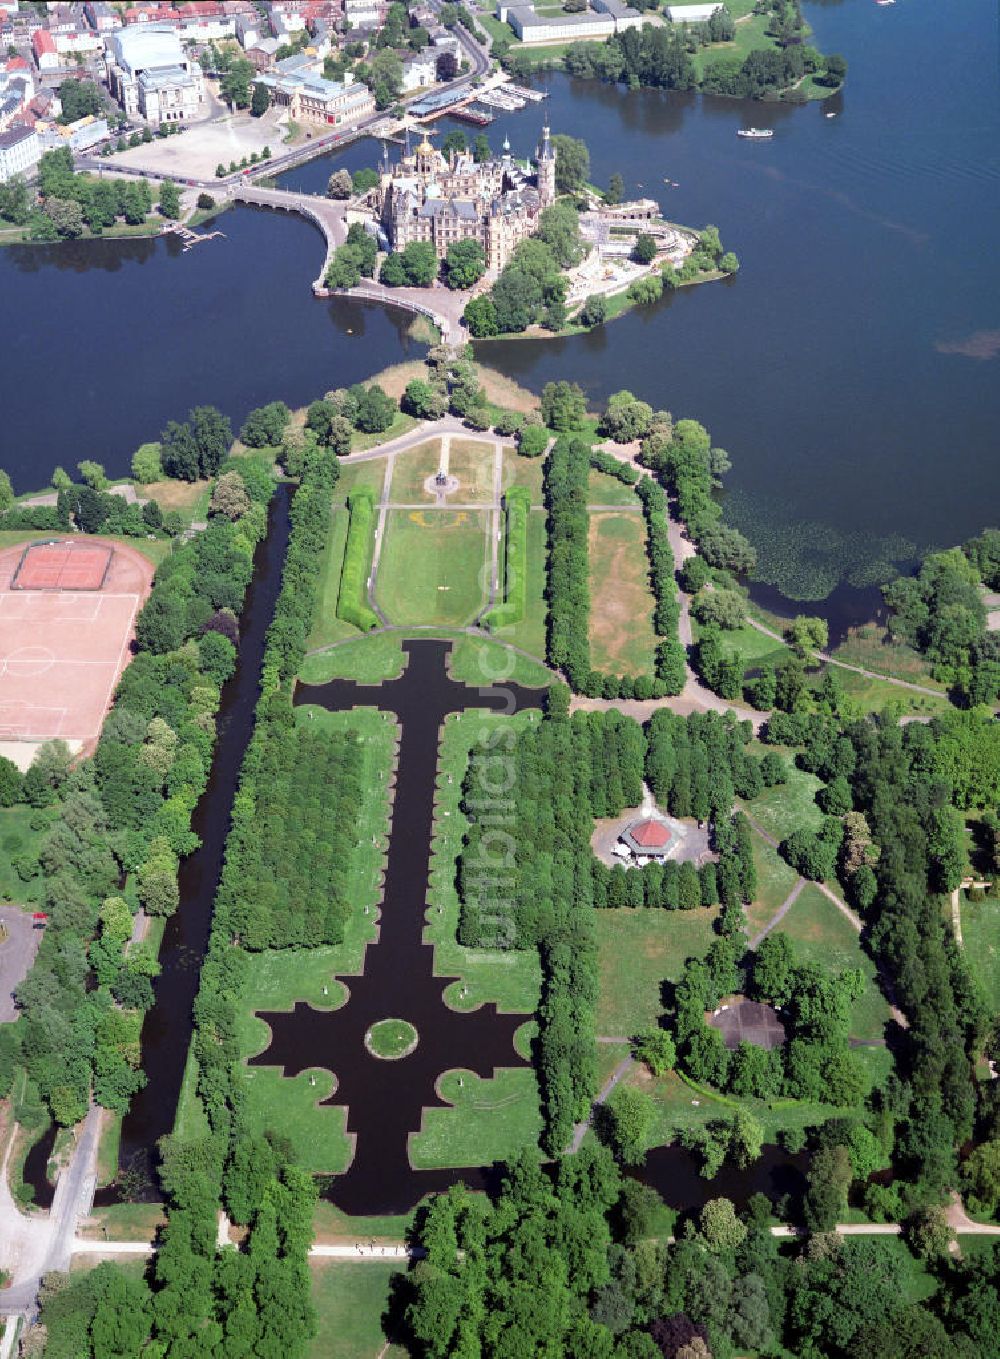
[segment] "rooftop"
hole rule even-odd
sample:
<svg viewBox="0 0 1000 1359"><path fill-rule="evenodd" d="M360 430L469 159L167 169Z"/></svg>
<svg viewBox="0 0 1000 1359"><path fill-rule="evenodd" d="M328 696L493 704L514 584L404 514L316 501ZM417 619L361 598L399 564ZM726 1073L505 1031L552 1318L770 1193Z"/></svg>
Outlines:
<svg viewBox="0 0 1000 1359"><path fill-rule="evenodd" d="M0 151L11 149L26 139L36 135L34 127L15 126L0 134Z"/></svg>
<svg viewBox="0 0 1000 1359"><path fill-rule="evenodd" d="M652 850L661 850L668 845L672 837L670 829L664 822L649 818L634 823L627 828L625 837L641 849Z"/></svg>

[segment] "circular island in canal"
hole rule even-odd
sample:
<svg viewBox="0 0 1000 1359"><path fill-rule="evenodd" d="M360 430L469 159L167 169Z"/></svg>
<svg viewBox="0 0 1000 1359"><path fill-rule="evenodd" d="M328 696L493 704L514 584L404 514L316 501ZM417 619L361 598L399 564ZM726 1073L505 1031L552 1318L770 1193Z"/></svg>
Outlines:
<svg viewBox="0 0 1000 1359"><path fill-rule="evenodd" d="M387 1018L372 1025L365 1034L364 1043L367 1050L372 1056L384 1060L398 1060L409 1056L417 1047L419 1036L415 1027L407 1021L396 1018Z"/></svg>

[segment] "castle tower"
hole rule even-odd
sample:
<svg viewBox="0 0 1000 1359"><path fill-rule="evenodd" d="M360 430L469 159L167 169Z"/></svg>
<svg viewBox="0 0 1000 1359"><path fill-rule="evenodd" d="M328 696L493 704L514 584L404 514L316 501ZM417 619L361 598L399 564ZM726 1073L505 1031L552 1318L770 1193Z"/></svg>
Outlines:
<svg viewBox="0 0 1000 1359"><path fill-rule="evenodd" d="M544 124L536 157L537 167L537 187L542 208L549 206L556 200L556 164L555 151L551 142L549 125Z"/></svg>

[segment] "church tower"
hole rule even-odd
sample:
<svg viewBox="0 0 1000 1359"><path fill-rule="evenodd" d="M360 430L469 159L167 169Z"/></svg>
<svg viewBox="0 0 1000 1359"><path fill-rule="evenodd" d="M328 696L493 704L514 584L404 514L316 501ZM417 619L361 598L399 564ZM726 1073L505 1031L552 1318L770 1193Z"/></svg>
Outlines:
<svg viewBox="0 0 1000 1359"><path fill-rule="evenodd" d="M541 140L537 150L537 184L540 202L543 209L555 202L556 192L556 167L555 152L551 142L549 125L543 125Z"/></svg>

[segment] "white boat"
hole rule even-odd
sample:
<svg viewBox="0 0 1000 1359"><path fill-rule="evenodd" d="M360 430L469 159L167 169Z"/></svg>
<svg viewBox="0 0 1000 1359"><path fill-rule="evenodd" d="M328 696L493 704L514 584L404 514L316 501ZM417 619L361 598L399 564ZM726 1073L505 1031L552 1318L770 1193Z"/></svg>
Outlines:
<svg viewBox="0 0 1000 1359"><path fill-rule="evenodd" d="M738 129L737 136L748 139L771 139L774 135L773 130L752 127L747 129Z"/></svg>
<svg viewBox="0 0 1000 1359"><path fill-rule="evenodd" d="M835 111L830 111L825 113L825 117L828 119L832 119L837 116Z"/></svg>

